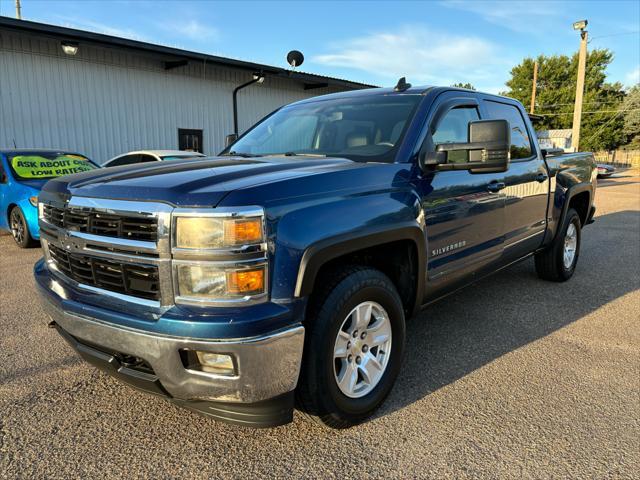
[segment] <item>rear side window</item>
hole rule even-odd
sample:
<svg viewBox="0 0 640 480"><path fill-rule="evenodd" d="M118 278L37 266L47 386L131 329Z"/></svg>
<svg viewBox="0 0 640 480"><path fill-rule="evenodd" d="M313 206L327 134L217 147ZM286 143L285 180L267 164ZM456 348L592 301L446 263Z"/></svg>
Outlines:
<svg viewBox="0 0 640 480"><path fill-rule="evenodd" d="M141 156L142 155L136 154L132 155L127 155L116 159L108 163L107 167L112 167L132 164L140 162Z"/></svg>
<svg viewBox="0 0 640 480"><path fill-rule="evenodd" d="M527 158L532 156L531 140L526 125L519 109L512 105L491 101L484 101L490 119L503 119L508 120L511 128L511 160Z"/></svg>

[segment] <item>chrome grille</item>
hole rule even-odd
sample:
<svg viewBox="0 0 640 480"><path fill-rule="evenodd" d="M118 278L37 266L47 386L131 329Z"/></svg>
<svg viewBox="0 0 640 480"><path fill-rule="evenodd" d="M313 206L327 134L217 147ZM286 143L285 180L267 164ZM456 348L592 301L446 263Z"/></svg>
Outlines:
<svg viewBox="0 0 640 480"><path fill-rule="evenodd" d="M92 296L91 301L102 306L144 306L137 314L153 319L158 310L174 305L169 227L173 207L165 203L118 200L83 197L72 197L64 201L57 198L47 198L46 191L40 198L39 208L41 241L46 259L57 276L75 284L79 289L99 290L103 295Z"/></svg>
<svg viewBox="0 0 640 480"><path fill-rule="evenodd" d="M79 283L109 290L124 294L151 300L160 300L159 275L158 266L118 262L76 253L70 253L50 243L49 252L51 259L60 272Z"/></svg>
<svg viewBox="0 0 640 480"><path fill-rule="evenodd" d="M158 237L158 229L157 218L153 217L147 218L142 217L117 215L99 212L85 211L80 209L64 208L46 204L43 207L43 216L45 221L57 227L80 232L115 238L122 238L130 240L149 241L155 242Z"/></svg>

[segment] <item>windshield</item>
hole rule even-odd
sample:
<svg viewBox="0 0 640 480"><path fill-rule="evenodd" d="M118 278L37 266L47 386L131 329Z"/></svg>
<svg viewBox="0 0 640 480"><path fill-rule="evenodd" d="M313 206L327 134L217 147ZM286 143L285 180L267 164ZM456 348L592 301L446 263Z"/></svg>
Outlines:
<svg viewBox="0 0 640 480"><path fill-rule="evenodd" d="M406 129L421 98L420 95L407 94L403 95L370 95L361 97L328 99L284 107L258 124L223 153L229 155L235 154L250 156L283 154L290 155L309 155L338 156L357 161L392 162L403 137Z"/></svg>
<svg viewBox="0 0 640 480"><path fill-rule="evenodd" d="M41 179L49 179L71 174L95 169L96 167L89 159L81 155L61 152L27 152L23 153L19 153L9 157L9 163L15 178L24 180Z"/></svg>

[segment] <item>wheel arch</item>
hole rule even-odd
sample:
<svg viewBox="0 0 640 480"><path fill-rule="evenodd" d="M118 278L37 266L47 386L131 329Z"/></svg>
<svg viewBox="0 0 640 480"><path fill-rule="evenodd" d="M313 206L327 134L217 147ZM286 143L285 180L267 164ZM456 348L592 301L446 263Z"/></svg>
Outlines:
<svg viewBox="0 0 640 480"><path fill-rule="evenodd" d="M7 225L10 225L10 215L12 211L15 207L20 208L18 204L16 202L12 202L8 204L7 207L5 214L6 214Z"/></svg>
<svg viewBox="0 0 640 480"><path fill-rule="evenodd" d="M415 280L412 285L397 285L402 280L402 275L391 275L383 270L392 280L400 292L407 314L413 314L419 308L424 290L424 285L426 262L426 247L424 231L416 224L404 224L382 229L372 229L344 235L320 241L306 249L302 257L299 268L295 288L295 297L302 297L309 296L313 293L315 284L323 269L332 264L336 264L344 260L345 264L351 263L359 255L380 253L383 248L386 258L393 258L394 253L399 252L405 247L409 246L406 260ZM365 263L372 266L376 264Z"/></svg>
<svg viewBox="0 0 640 480"><path fill-rule="evenodd" d="M579 215L583 228L586 223L588 218L593 196L593 186L589 183L580 183L574 185L567 190L565 194L565 200L562 207L562 211L558 222L558 226L562 226L567 214L569 208L575 208ZM558 236L559 228L556 231L554 238Z"/></svg>

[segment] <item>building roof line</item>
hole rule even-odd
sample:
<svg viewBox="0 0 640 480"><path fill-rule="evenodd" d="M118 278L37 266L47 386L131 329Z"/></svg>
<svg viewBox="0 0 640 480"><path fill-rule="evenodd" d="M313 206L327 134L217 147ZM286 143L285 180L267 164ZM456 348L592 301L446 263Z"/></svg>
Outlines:
<svg viewBox="0 0 640 480"><path fill-rule="evenodd" d="M377 86L368 84L332 77L290 70L275 66L251 62L202 53L104 34L54 25L0 16L0 29L4 29L50 37L62 41L68 41L140 51L160 56L168 56L163 60L167 62L185 60L196 60L218 65L254 72L262 72L266 74L306 82L311 88L330 85L353 89L371 88Z"/></svg>

